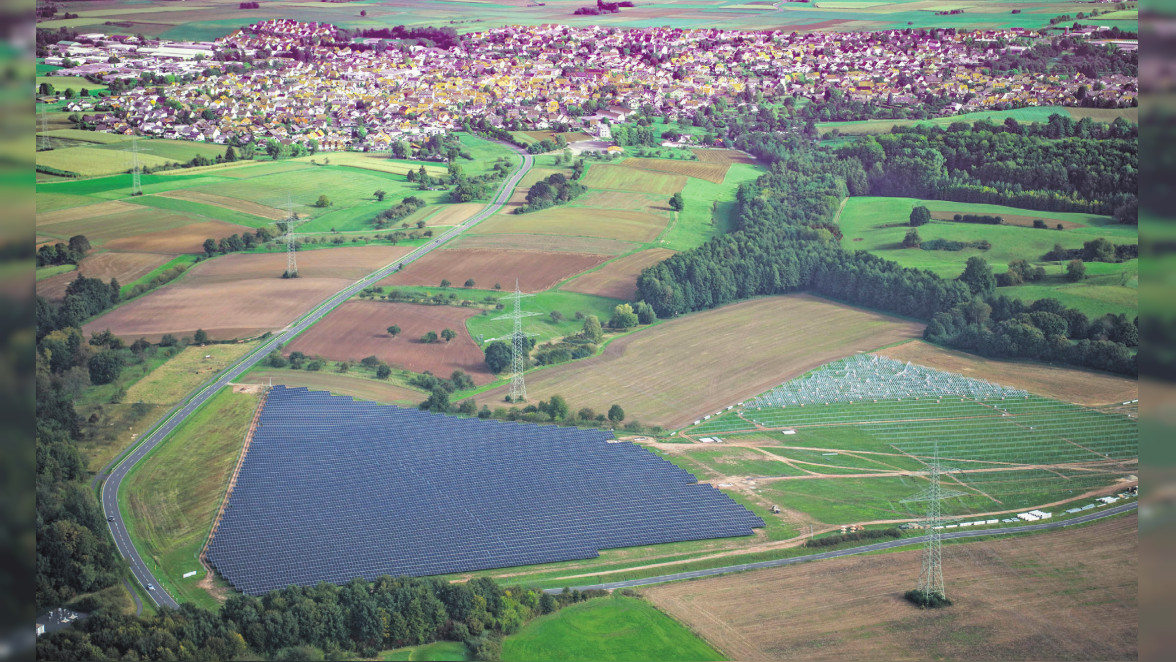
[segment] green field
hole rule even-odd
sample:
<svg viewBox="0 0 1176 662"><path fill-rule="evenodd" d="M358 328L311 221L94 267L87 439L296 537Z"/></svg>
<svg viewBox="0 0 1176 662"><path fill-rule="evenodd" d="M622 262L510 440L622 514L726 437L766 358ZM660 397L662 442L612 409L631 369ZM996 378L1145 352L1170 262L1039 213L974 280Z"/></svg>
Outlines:
<svg viewBox="0 0 1176 662"><path fill-rule="evenodd" d="M580 332L584 321L575 319L575 313L582 312L586 315L595 315L606 325L614 309L621 301L602 297L553 289L522 299L523 312L536 312L541 314L524 320L524 331L537 334L534 339L539 343ZM504 312L491 310L490 314L471 317L467 322L467 329L475 339L480 335L486 339L510 335L513 322L508 319L493 320ZM473 291L467 297L479 300L485 296L501 297L505 294L500 291ZM551 311L559 311L565 318L559 322L553 322L550 317ZM434 293L437 288L420 288Z"/></svg>
<svg viewBox="0 0 1176 662"><path fill-rule="evenodd" d="M526 626L517 634L506 638L503 644L503 659L515 662L585 661L618 662L723 660L723 656L686 628L641 599L615 595L569 606L553 614L541 617Z"/></svg>
<svg viewBox="0 0 1176 662"><path fill-rule="evenodd" d="M73 271L78 267L74 264L62 264L52 266L40 267L36 269L36 280L39 281L45 278Z"/></svg>
<svg viewBox="0 0 1176 662"><path fill-rule="evenodd" d="M955 122L974 122L982 119L986 119L998 124L1010 117L1024 123L1037 122L1046 123L1050 115L1057 114L1077 119L1086 115L1086 109L1060 106L1034 106L1009 110L980 111L944 117L938 117L925 120L895 119L882 119L817 123L818 131L826 138L831 131L836 130L842 135L857 135L887 133L895 126L913 126L919 124L928 124L946 127ZM1115 117L1123 117L1131 121L1137 121L1138 111L1134 108L1102 110L1096 121L1110 122Z"/></svg>
<svg viewBox="0 0 1176 662"><path fill-rule="evenodd" d="M172 211L188 213L226 222L256 228L272 226L273 221L259 216L214 205L173 198L154 195L146 195L132 198L128 200L134 204Z"/></svg>
<svg viewBox="0 0 1176 662"><path fill-rule="evenodd" d="M701 245L712 237L730 230L733 220L736 190L740 184L753 181L766 171L762 166L736 163L731 165L721 185L693 177L688 178L682 193L686 205L659 238L651 247L661 247L676 250L685 250Z"/></svg>
<svg viewBox="0 0 1176 662"><path fill-rule="evenodd" d="M1109 312L1135 316L1137 310L1138 266L1136 260L1115 264L1089 263L1087 280L1071 284L1064 279L1064 265L1043 261L1042 256L1058 244L1068 249L1081 247L1085 242L1102 236L1117 244L1138 244L1138 229L1134 226L1116 224L1108 217L1085 214L1036 211L1002 206L933 200L866 196L849 198L839 219L839 225L844 235L842 245L848 250L867 250L905 266L930 270L945 278L958 277L968 257L981 256L999 273L1005 271L1010 260L1022 259L1046 268L1046 279L1031 285L1000 288L997 293L1032 302L1044 296L1053 297L1092 316L1100 316ZM988 225L935 221L917 228L922 241L939 238L960 241L989 240L993 246L988 250L973 248L958 251L932 251L905 248L900 244L908 229L910 209L920 204L935 212L983 214L1040 218L1051 226L1061 221L1083 225L1060 231L1008 225Z"/></svg>
<svg viewBox="0 0 1176 662"><path fill-rule="evenodd" d="M420 646L384 651L378 659L386 661L422 661L461 662L472 659L467 648L464 643L444 641Z"/></svg>
<svg viewBox="0 0 1176 662"><path fill-rule="evenodd" d="M119 496L120 509L126 518L127 528L142 556L161 583L178 600L215 610L219 605L211 594L196 585L207 575L198 559L241 449L245 433L257 405L257 396L224 389L176 430L145 459L132 470ZM197 575L185 579L182 574L197 570Z"/></svg>

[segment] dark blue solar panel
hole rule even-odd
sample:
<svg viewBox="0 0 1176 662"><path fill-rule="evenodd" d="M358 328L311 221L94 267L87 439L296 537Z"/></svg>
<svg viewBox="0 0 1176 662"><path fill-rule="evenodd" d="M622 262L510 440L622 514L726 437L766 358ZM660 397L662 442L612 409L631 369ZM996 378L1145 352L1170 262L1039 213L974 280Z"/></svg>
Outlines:
<svg viewBox="0 0 1176 662"><path fill-rule="evenodd" d="M224 577L244 593L257 594L292 584L343 583L357 577L372 579L381 575L422 576L596 557L600 549L748 535L764 521L713 487L698 483L693 475L631 443L609 443L611 432L456 417L359 401L319 392L276 386L270 391L228 505L207 552L211 562Z"/></svg>

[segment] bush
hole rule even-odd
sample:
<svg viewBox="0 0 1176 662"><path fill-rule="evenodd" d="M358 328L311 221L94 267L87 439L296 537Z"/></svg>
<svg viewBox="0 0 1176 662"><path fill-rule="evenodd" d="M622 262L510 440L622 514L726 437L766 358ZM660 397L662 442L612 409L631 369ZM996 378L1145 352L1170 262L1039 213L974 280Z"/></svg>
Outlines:
<svg viewBox="0 0 1176 662"><path fill-rule="evenodd" d="M913 206L909 219L909 225L912 227L916 227L921 226L929 222L931 219L930 211L924 206Z"/></svg>
<svg viewBox="0 0 1176 662"><path fill-rule="evenodd" d="M1071 282L1077 282L1085 279L1086 273L1086 268L1082 260L1075 259L1068 262L1066 274L1066 279Z"/></svg>
<svg viewBox="0 0 1176 662"><path fill-rule="evenodd" d="M941 593L930 593L916 589L912 589L904 594L904 598L916 605L923 608L937 608L949 606L953 603Z"/></svg>
<svg viewBox="0 0 1176 662"><path fill-rule="evenodd" d="M391 374L391 370L389 366L385 364L380 364L377 368L376 373L376 377L380 379L385 379L389 378Z"/></svg>

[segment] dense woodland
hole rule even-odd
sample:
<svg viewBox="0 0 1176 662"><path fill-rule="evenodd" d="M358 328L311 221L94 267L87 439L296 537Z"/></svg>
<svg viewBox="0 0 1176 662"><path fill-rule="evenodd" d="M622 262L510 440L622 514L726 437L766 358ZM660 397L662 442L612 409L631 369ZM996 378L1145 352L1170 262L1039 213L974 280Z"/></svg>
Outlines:
<svg viewBox="0 0 1176 662"><path fill-rule="evenodd" d="M983 258L973 257L959 279L944 279L932 273L905 267L866 252L844 250L830 230L841 197L864 194L927 197L967 202L980 201L1042 209L1114 214L1125 222L1136 222L1138 166L1134 128L1120 123L1097 129L1055 115L1048 124L1028 127L982 123L937 127L897 128L889 135L862 137L833 151L811 147L789 135L755 134L744 136L740 146L771 163L770 172L737 191L734 233L718 237L645 270L638 280L639 295L661 318L711 308L752 296L807 290L844 301L930 321L924 336L935 342L989 356L1059 361L1127 374L1136 374L1137 321L1111 315L1093 321L1049 298L1028 306L996 294L997 278Z"/></svg>

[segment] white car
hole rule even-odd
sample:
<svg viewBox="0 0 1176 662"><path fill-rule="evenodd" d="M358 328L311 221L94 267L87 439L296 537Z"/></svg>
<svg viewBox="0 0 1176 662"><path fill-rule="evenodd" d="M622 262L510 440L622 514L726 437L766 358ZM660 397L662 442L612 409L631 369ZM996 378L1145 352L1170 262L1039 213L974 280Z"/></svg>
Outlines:
<svg viewBox="0 0 1176 662"><path fill-rule="evenodd" d="M150 591L154 591L155 589L154 585L150 583L147 585L147 589Z"/></svg>

